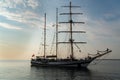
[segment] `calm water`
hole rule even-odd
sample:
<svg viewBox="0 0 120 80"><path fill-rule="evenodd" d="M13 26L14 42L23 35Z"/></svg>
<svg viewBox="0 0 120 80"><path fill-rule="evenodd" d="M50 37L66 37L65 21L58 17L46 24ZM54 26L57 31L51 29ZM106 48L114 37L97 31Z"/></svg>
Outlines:
<svg viewBox="0 0 120 80"><path fill-rule="evenodd" d="M64 68L58 68L38 67L40 68L35 67L31 67L30 65L30 61L0 61L0 80L120 80L120 60L105 60L96 65L91 65L87 68L89 69L82 70L80 69Z"/></svg>

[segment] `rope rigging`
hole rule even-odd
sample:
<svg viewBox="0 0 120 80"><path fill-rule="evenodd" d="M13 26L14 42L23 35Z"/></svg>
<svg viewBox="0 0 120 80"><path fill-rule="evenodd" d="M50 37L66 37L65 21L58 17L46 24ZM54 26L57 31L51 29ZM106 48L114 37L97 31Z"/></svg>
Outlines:
<svg viewBox="0 0 120 80"><path fill-rule="evenodd" d="M50 54L52 54L53 46L54 46L55 36L55 31L54 34L51 47L50 52Z"/></svg>
<svg viewBox="0 0 120 80"><path fill-rule="evenodd" d="M80 53L81 51L80 47L76 44L74 42L74 44L79 50Z"/></svg>
<svg viewBox="0 0 120 80"><path fill-rule="evenodd" d="M91 63L91 65L96 65L100 63L100 61L101 63L103 59L107 59L105 58L110 54L106 54L105 56L97 58L96 60ZM99 52L103 52L105 51L101 51Z"/></svg>
<svg viewBox="0 0 120 80"><path fill-rule="evenodd" d="M38 53L39 55L41 51L42 53L42 46L40 45L43 45L42 40L43 40L43 36L41 38L41 43L40 41ZM42 35L43 35L43 31L42 30Z"/></svg>

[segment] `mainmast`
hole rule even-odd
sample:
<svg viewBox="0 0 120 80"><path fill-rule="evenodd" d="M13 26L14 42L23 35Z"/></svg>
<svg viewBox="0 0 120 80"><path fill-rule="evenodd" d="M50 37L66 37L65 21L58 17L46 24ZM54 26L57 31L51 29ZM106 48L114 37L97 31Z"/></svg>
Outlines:
<svg viewBox="0 0 120 80"><path fill-rule="evenodd" d="M72 27L72 18L71 5L71 1L70 3L69 10L70 8L69 12L70 10L69 14L70 13L69 17L70 15L70 21L69 19L70 25L70 39L69 40L71 44L71 57L73 60L73 55L74 57L73 52L73 41L75 40L73 40Z"/></svg>
<svg viewBox="0 0 120 80"><path fill-rule="evenodd" d="M72 18L73 15L82 15L84 13L72 13L72 8L79 8L81 6L72 6L72 3L70 2L69 6L63 6L63 7L69 8L69 13L62 13L59 15L69 15L69 21L67 22L59 22L62 23L69 23L70 31L59 31L59 33L70 33L70 37L69 42L58 42L61 43L70 43L71 47L70 45L71 49L71 56L70 54L71 59L74 59L74 51L73 44L76 43L74 44L81 43L83 44L87 42L75 42L73 38L73 33L85 33L85 31L73 31L72 27L73 29L73 23L76 24L74 23L79 23L84 24L84 22L74 22Z"/></svg>
<svg viewBox="0 0 120 80"><path fill-rule="evenodd" d="M45 18L44 21L45 19L44 26L44 59L46 56L46 14L45 12L44 17Z"/></svg>

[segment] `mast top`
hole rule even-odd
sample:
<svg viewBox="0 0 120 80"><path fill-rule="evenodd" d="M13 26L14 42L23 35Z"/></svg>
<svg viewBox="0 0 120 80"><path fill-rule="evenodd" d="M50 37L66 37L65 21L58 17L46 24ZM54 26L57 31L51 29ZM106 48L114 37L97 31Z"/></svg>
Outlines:
<svg viewBox="0 0 120 80"><path fill-rule="evenodd" d="M67 8L71 7L76 8L80 8L80 6L73 6L71 1L70 0L70 5L68 6L61 6L64 7L69 7Z"/></svg>

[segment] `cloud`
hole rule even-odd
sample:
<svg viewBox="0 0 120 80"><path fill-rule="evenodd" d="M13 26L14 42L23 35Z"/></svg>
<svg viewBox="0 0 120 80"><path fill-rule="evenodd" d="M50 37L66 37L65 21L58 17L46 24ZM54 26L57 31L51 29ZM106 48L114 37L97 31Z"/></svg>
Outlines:
<svg viewBox="0 0 120 80"><path fill-rule="evenodd" d="M37 1L33 0L28 0L27 2L27 6L29 6L33 8L34 10L37 6L38 8L38 1L36 0Z"/></svg>
<svg viewBox="0 0 120 80"><path fill-rule="evenodd" d="M5 0L3 1L4 0L0 1L0 15L4 17L6 17L7 20L19 22L21 24L26 25L30 27L39 27L43 25L39 22L42 22L43 20L41 15L39 13L39 15L35 12L34 11L27 8L25 7L32 7L33 9L37 9L38 5L38 0ZM12 8L12 12L11 9L10 8ZM21 4L21 8L20 6Z"/></svg>
<svg viewBox="0 0 120 80"><path fill-rule="evenodd" d="M5 8L16 8L18 6L16 5L21 5L25 7L26 5L24 2L24 0L1 0L0 3L0 7Z"/></svg>
<svg viewBox="0 0 120 80"><path fill-rule="evenodd" d="M117 11L113 12L108 12L103 15L104 19L108 21L116 21L120 19L120 11Z"/></svg>
<svg viewBox="0 0 120 80"><path fill-rule="evenodd" d="M21 6L25 8L26 7L30 7L34 9L38 7L38 0L1 0L0 3L0 7L7 8L16 8L17 6Z"/></svg>
<svg viewBox="0 0 120 80"><path fill-rule="evenodd" d="M0 27L1 27L5 28L10 29L20 30L23 29L17 26L12 25L5 23L0 23Z"/></svg>
<svg viewBox="0 0 120 80"><path fill-rule="evenodd" d="M36 27L40 26L37 24L40 24L40 20L41 22L42 20L39 15L35 14L34 12L28 11L23 12L19 13L18 12L14 13L10 12L6 10L0 10L1 14L0 12L0 15L5 17L9 20L15 21L25 24L29 26L38 26Z"/></svg>

